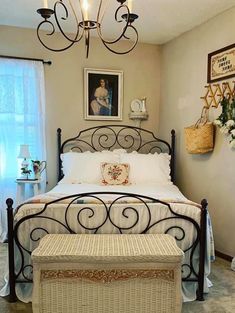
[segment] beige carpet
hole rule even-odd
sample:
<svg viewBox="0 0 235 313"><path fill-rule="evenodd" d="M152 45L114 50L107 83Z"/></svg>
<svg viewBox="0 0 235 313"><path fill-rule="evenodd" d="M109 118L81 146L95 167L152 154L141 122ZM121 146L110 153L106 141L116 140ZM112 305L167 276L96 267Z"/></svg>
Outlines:
<svg viewBox="0 0 235 313"><path fill-rule="evenodd" d="M230 263L219 258L212 264L212 273L210 277L214 285L214 286L210 288L210 293L205 296L206 300L202 302L197 301L183 304L183 313L235 313L235 272L230 269ZM0 297L0 313L32 313L31 304L25 304L21 302L12 303L8 303L6 299ZM7 257L7 244L0 244L0 275L2 275L2 269L4 264Z"/></svg>

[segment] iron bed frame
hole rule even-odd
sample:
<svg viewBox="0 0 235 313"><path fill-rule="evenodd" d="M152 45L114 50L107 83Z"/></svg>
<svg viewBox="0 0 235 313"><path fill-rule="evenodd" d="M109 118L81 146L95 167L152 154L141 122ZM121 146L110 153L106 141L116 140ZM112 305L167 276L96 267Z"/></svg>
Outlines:
<svg viewBox="0 0 235 313"><path fill-rule="evenodd" d="M109 192L92 192L79 194L71 195L46 203L39 212L22 217L15 224L14 219L13 199L7 199L8 232L9 279L10 289L10 294L9 301L13 302L17 300L15 290L16 283L32 283L32 265L27 263L27 259L25 254L30 258L32 251L23 245L18 236L20 227L23 223L30 220L41 219L41 221L49 220L53 223L59 224L64 229L64 233L78 233L77 229L73 229L68 220L68 215L74 204L79 204L75 211L75 217L77 221L77 225L81 230L93 233L98 233L106 223L111 223L117 233L121 234L134 228L138 223L140 219L139 211L128 202L125 207L121 208L120 214L127 221L131 214L135 216L134 222L124 226L115 221L113 215L113 207L119 203L125 203L126 198L131 198L141 203L147 215L147 220L140 233L148 233L149 230L166 220L171 220L178 221L182 219L192 224L195 229L195 240L183 251L189 253L189 264L182 264L182 281L190 281L198 283L197 296L197 300L204 300L203 294L204 284L206 241L207 209L207 202L204 198L201 202L201 212L199 224L191 217L174 212L170 204L153 198L131 193ZM62 167L61 154L69 150L82 152L87 150L98 151L105 149L110 150L117 148L123 148L129 151L148 152L148 153L159 152L168 152L171 156L170 166L171 172L171 178L174 183L175 179L174 170L175 155L175 131L171 130L171 144L156 137L151 131L136 127L124 125L107 125L93 127L80 131L77 136L66 140L62 143L61 136L61 129L57 129L58 155L58 181L63 177ZM96 201L103 207L104 217L101 223L91 228L82 221L82 214L87 213L86 219L96 218L96 209L83 201L89 197ZM157 220L152 220L151 211L148 203L158 203L166 207L172 216ZM50 207L67 200L63 222L52 217L44 214ZM29 239L33 242L38 244L43 235L50 232L43 226L39 226L29 230ZM175 225L167 226L163 233L171 233L173 229L179 231L179 234L174 236L178 243L186 238L186 233L184 229L176 223ZM111 194L116 195L116 199L107 203L102 200L102 195L109 195ZM15 260L15 251L17 248L21 261L20 267L16 269ZM199 266L195 266L193 262L193 257L197 249L199 249ZM150 139L146 139L149 135Z"/></svg>

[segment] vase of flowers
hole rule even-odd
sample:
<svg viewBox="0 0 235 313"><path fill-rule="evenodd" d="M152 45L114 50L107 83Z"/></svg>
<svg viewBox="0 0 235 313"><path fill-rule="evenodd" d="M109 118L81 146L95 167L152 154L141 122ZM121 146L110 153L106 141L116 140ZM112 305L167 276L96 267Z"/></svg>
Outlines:
<svg viewBox="0 0 235 313"><path fill-rule="evenodd" d="M222 108L222 112L214 122L215 125L219 127L220 131L221 132L229 136L229 145L231 148L235 148L235 99L232 99L224 97L220 103L220 104Z"/></svg>
<svg viewBox="0 0 235 313"><path fill-rule="evenodd" d="M46 166L46 161L32 160L32 166L34 174L34 178L36 179L40 179L41 177L41 173L45 170Z"/></svg>

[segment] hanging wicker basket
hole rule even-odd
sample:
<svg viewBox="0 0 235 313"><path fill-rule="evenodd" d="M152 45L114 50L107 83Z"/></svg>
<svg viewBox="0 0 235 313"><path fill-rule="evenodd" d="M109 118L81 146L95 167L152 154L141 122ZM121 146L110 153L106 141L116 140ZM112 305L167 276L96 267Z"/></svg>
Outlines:
<svg viewBox="0 0 235 313"><path fill-rule="evenodd" d="M213 123L208 121L207 113L207 109L203 107L202 113L200 119L195 123L197 124L187 127L184 128L185 138L186 149L188 153L193 154L202 154L207 153L213 151L214 145L214 127Z"/></svg>

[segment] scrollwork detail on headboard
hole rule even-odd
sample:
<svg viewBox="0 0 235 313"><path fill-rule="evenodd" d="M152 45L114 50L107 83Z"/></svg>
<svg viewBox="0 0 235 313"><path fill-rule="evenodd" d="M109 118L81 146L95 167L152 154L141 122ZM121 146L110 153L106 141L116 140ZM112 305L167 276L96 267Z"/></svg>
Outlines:
<svg viewBox="0 0 235 313"><path fill-rule="evenodd" d="M58 153L58 181L63 177L62 168L62 164L60 156L63 153L70 151L74 151L81 152L90 151L92 152L105 150L124 149L129 152L136 151L140 153L167 153L171 155L171 173L172 181L174 181L174 155L175 133L173 129L171 132L171 144L155 136L154 133L146 129L125 125L103 125L81 130L76 137L69 138L63 142L61 140L61 129L57 129Z"/></svg>

